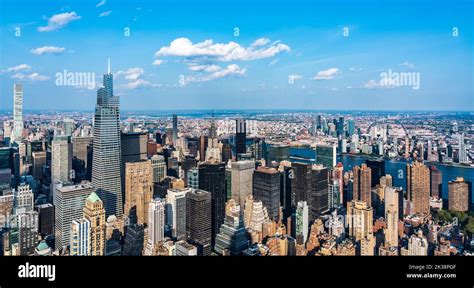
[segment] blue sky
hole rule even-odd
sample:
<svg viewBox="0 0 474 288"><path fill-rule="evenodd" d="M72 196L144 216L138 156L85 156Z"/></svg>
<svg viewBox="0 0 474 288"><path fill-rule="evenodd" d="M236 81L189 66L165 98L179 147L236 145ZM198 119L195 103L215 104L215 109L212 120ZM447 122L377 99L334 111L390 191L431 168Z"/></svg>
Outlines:
<svg viewBox="0 0 474 288"><path fill-rule="evenodd" d="M121 97L121 110L204 109L284 109L427 110L473 110L473 75L474 59L472 30L474 26L472 1L359 1L204 1L140 1L110 0L44 1L0 0L0 110L12 109L13 82L24 83L24 109L66 109L93 110L97 91L78 86L57 86L57 72L95 73L96 81L100 82L110 56L115 77L115 93ZM419 90L413 82L384 82L380 73L389 72L419 77ZM128 37L124 33L127 28L131 31Z"/></svg>

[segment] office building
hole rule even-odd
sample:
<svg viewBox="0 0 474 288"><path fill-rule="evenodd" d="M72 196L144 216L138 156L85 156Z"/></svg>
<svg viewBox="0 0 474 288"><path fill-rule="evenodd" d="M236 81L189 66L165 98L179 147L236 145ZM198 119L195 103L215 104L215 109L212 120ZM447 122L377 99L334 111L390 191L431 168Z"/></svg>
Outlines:
<svg viewBox="0 0 474 288"><path fill-rule="evenodd" d="M172 145L175 146L177 145L178 133L178 118L176 114L173 114L172 119Z"/></svg>
<svg viewBox="0 0 474 288"><path fill-rule="evenodd" d="M217 234L216 239L215 249L218 254L223 255L240 255L242 251L243 251L249 247L249 241L246 236L247 233L245 228L240 206L232 199L227 202L226 208L226 215L224 223L221 225L219 234Z"/></svg>
<svg viewBox="0 0 474 288"><path fill-rule="evenodd" d="M337 157L337 149L336 145L330 144L324 145L326 144L317 144L316 147L316 164L320 164L329 169L333 169L336 165Z"/></svg>
<svg viewBox="0 0 474 288"><path fill-rule="evenodd" d="M75 179L71 179L76 183L78 183L83 180L92 180L87 178L89 173L87 172L91 170L91 165L89 152L93 142L93 137L88 136L84 137L72 137L71 141L72 145L72 168L75 172Z"/></svg>
<svg viewBox="0 0 474 288"><path fill-rule="evenodd" d="M433 166L430 167L430 196L436 198L441 199L442 193L442 172L433 165Z"/></svg>
<svg viewBox="0 0 474 288"><path fill-rule="evenodd" d="M164 241L164 236L165 220L165 207L166 203L160 199L155 199L150 202L149 206L148 235L148 242L154 245L158 244L160 242Z"/></svg>
<svg viewBox="0 0 474 288"><path fill-rule="evenodd" d="M78 219L76 220L72 220L71 229L70 236L71 234L70 245L70 256L91 256L91 229L90 231L91 222L86 219Z"/></svg>
<svg viewBox="0 0 474 288"><path fill-rule="evenodd" d="M266 208L268 213L269 218L275 221L279 221L280 213L280 190L281 192L280 181L281 181L279 172L275 168L259 167L253 172L253 196L255 200L260 200Z"/></svg>
<svg viewBox="0 0 474 288"><path fill-rule="evenodd" d="M189 172L186 173L187 181L187 185L189 188L198 189L199 187L199 171L197 168L193 168L187 171Z"/></svg>
<svg viewBox="0 0 474 288"><path fill-rule="evenodd" d="M108 72L103 77L103 86L97 91L97 100L94 118L94 130L92 174L92 184L97 189L97 193L104 203L106 213L106 217L110 215L115 215L120 218L123 214L123 210L121 174L121 163L122 159L121 152L119 102L119 97L113 94L113 75L110 70L110 58L109 60Z"/></svg>
<svg viewBox="0 0 474 288"><path fill-rule="evenodd" d="M226 183L225 167L224 163L216 162L204 162L199 165L199 189L210 192L212 196L212 239L215 239L215 235L218 233L220 226L224 223L225 211L226 187L225 181Z"/></svg>
<svg viewBox="0 0 474 288"><path fill-rule="evenodd" d="M365 162L368 168L370 168L371 172L371 187L375 187L380 182L380 178L384 176L385 176L385 160L379 159L367 159Z"/></svg>
<svg viewBox="0 0 474 288"><path fill-rule="evenodd" d="M309 215L308 206L306 201L300 201L297 203L296 214L296 235L302 235L303 239L303 243L307 243L306 242L308 238L309 218L308 219Z"/></svg>
<svg viewBox="0 0 474 288"><path fill-rule="evenodd" d="M236 153L237 155L246 153L246 123L245 119L237 119L236 122L236 133L235 137Z"/></svg>
<svg viewBox="0 0 474 288"><path fill-rule="evenodd" d="M356 241L366 238L368 235L373 233L373 211L372 207L368 206L364 201L352 201L348 203L347 212L347 220L349 223L349 236L354 237Z"/></svg>
<svg viewBox="0 0 474 288"><path fill-rule="evenodd" d="M88 197L85 202L85 206L83 210L83 218L90 222L90 255L95 256L100 256L104 255L105 249L105 230L106 224L105 215L105 211L102 200L98 196L94 191Z"/></svg>
<svg viewBox="0 0 474 288"><path fill-rule="evenodd" d="M168 190L166 197L166 221L168 229L171 230L172 237L178 239L178 240L185 239L186 235L186 194L192 191L190 188L176 189L178 188L172 188Z"/></svg>
<svg viewBox="0 0 474 288"><path fill-rule="evenodd" d="M129 218L132 224L133 223L143 224L148 222L148 212L149 204L153 196L153 179L151 162L149 159L136 162L130 162L126 163L125 174L125 213Z"/></svg>
<svg viewBox="0 0 474 288"><path fill-rule="evenodd" d="M66 186L57 186L56 188L54 201L55 211L55 249L62 249L70 244L70 233L72 220L81 219L83 218L83 208L85 204L85 201L90 194L96 190L91 184L87 183L85 184Z"/></svg>
<svg viewBox="0 0 474 288"><path fill-rule="evenodd" d="M231 182L232 180L231 188L231 192L232 198L236 201L237 205L243 206L245 204L245 200L248 195L252 194L252 184L255 167L255 162L253 161L246 160L244 161L231 162Z"/></svg>
<svg viewBox="0 0 474 288"><path fill-rule="evenodd" d="M38 213L38 231L41 235L46 236L55 234L54 233L54 215L55 217L54 206L50 203L45 203L47 204L38 205L34 208Z"/></svg>
<svg viewBox="0 0 474 288"><path fill-rule="evenodd" d="M167 172L165 160L164 156L160 155L155 155L150 158L153 171L153 182L156 183L160 182L167 176Z"/></svg>
<svg viewBox="0 0 474 288"><path fill-rule="evenodd" d="M197 247L183 240L179 240L181 241L176 242L175 247L176 251L175 249L176 256L196 256L198 255L198 251Z"/></svg>
<svg viewBox="0 0 474 288"><path fill-rule="evenodd" d="M307 196L307 198L303 200L307 202L309 210L309 222L312 222L323 213L329 211L329 203L328 205L329 198L328 194L329 192L328 185L329 177L329 173L328 168L324 167L320 165L313 165L311 171L311 181L309 184L311 188L310 192Z"/></svg>
<svg viewBox="0 0 474 288"><path fill-rule="evenodd" d="M70 138L66 136L55 136L52 142L51 147L51 184L52 186L51 190L53 194L50 194L50 201L52 201L54 196L54 191L54 186L59 182L65 184L69 184L71 180L72 161L72 146L70 142Z"/></svg>
<svg viewBox="0 0 474 288"><path fill-rule="evenodd" d="M38 212L29 210L31 211L24 212L18 215L18 237L19 251L21 256L26 256L31 255L34 253L38 239Z"/></svg>
<svg viewBox="0 0 474 288"><path fill-rule="evenodd" d="M399 205L399 197L400 197L399 193L403 193L404 192L392 187L385 187L385 213L386 229L384 230L385 238L385 245L388 247L398 247L399 242L398 241L398 234L399 210L400 212Z"/></svg>
<svg viewBox="0 0 474 288"><path fill-rule="evenodd" d="M186 230L187 240L198 248L198 255L208 256L211 252L212 222L212 197L211 193L206 191L193 189L193 190L186 194Z"/></svg>

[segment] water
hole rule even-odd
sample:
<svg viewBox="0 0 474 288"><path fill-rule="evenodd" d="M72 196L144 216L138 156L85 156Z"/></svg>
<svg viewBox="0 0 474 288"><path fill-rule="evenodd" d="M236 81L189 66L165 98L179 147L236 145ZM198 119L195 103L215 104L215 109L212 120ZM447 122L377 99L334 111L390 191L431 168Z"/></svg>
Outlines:
<svg viewBox="0 0 474 288"><path fill-rule="evenodd" d="M442 197L447 200L448 196L448 182L454 180L458 177L462 177L466 180L474 184L474 168L443 165L433 163L428 165L435 165L442 173ZM406 167L407 161L404 159L385 159L385 173L391 175L393 180L393 186L401 187L406 191ZM339 155L337 161L342 163L345 171L351 170L354 166L364 164L366 160L371 158L367 156L345 155ZM314 158L315 153L313 149L307 148L290 148L290 155L307 158L308 160ZM474 200L474 194L473 196L473 202Z"/></svg>

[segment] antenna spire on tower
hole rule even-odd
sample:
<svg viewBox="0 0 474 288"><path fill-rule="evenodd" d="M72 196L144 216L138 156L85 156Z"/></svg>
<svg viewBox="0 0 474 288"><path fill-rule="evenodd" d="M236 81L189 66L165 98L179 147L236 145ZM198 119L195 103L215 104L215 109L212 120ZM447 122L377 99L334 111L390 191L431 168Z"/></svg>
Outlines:
<svg viewBox="0 0 474 288"><path fill-rule="evenodd" d="M111 72L111 69L110 56L108 59L108 74L112 73Z"/></svg>

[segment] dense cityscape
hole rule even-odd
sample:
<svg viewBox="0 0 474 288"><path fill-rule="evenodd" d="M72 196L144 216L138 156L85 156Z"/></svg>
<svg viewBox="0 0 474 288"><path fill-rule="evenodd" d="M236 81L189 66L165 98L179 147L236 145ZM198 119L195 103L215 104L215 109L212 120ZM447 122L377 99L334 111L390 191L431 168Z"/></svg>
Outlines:
<svg viewBox="0 0 474 288"><path fill-rule="evenodd" d="M0 115L0 217L1 253L5 256L32 255L114 255L135 256L208 255L281 256L377 255L384 256L407 255L473 255L474 216L472 202L474 119L470 112L418 112L241 110L138 112L127 111L114 93L110 59L109 68L97 93L95 112L45 112L24 110L23 100L28 97L28 84L13 83L13 109Z"/></svg>

